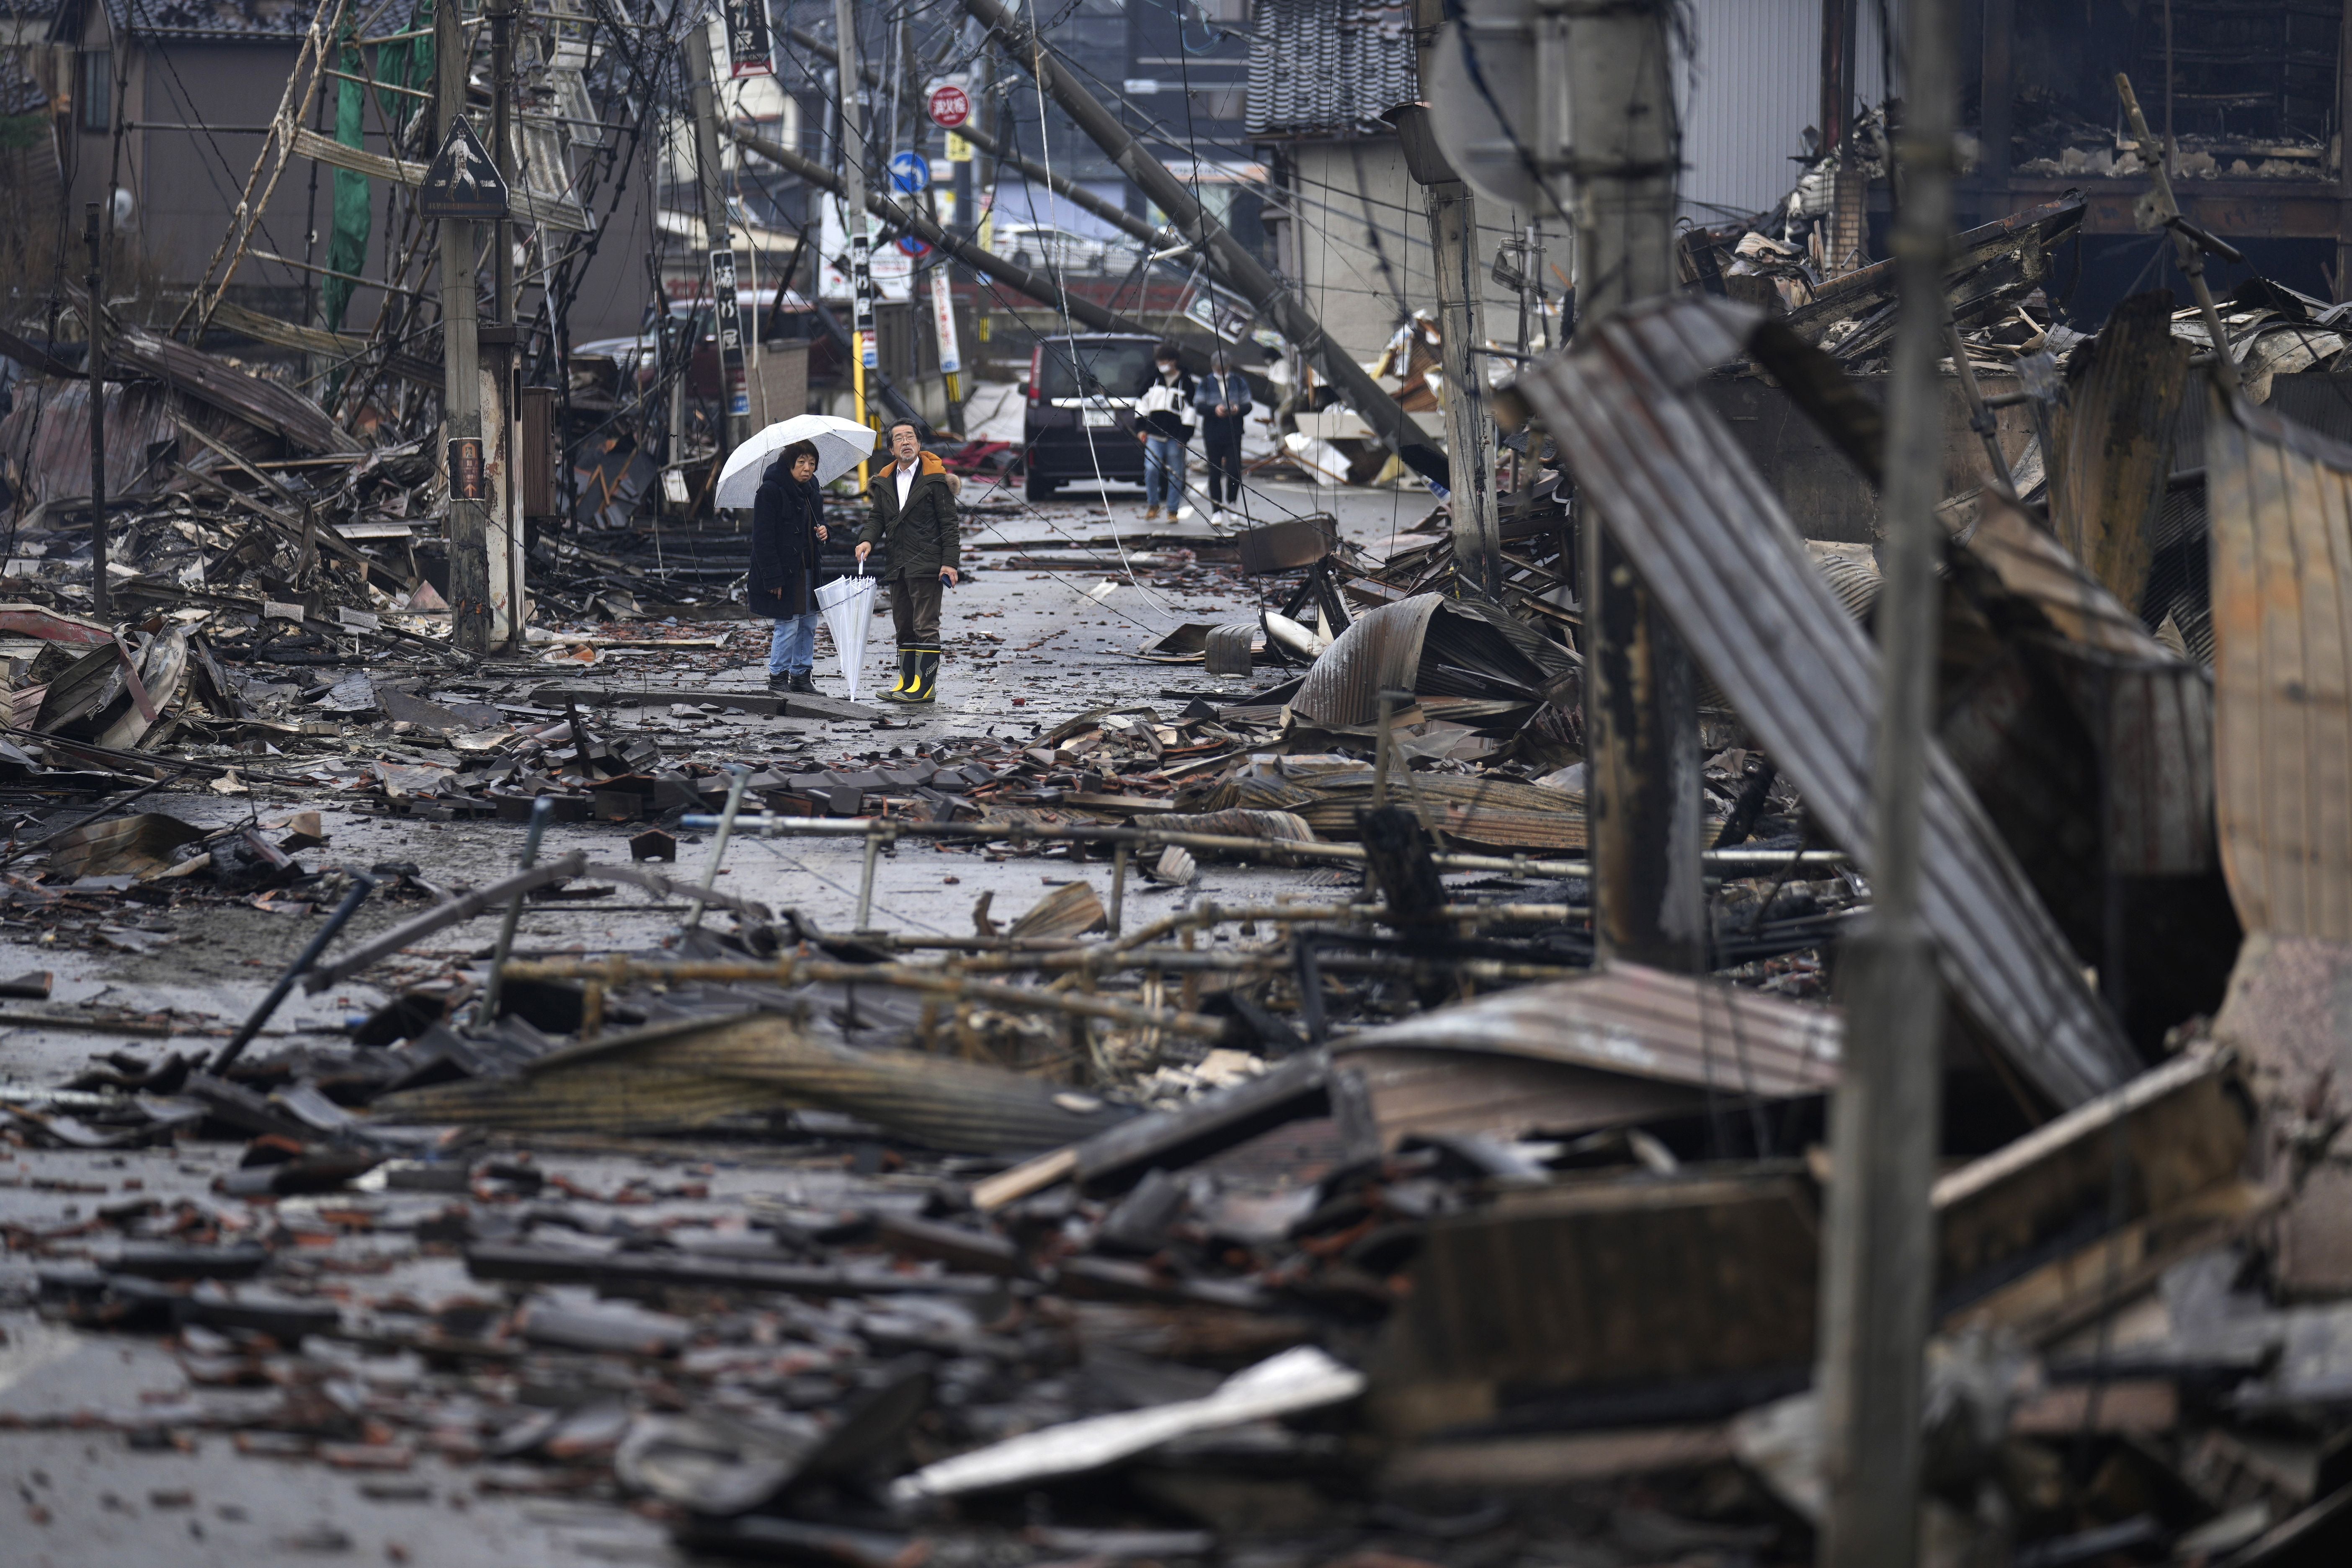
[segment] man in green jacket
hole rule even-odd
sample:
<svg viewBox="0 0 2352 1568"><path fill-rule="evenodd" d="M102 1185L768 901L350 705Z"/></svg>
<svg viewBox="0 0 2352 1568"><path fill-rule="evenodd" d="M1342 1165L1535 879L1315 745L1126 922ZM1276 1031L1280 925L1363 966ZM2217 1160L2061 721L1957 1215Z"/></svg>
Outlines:
<svg viewBox="0 0 2352 1568"><path fill-rule="evenodd" d="M856 544L857 560L862 563L877 542L887 542L887 577L901 667L898 685L878 694L884 701L925 704L934 701L941 653L940 621L943 590L959 580L961 562L957 495L961 484L935 455L921 450L919 430L912 420L898 420L886 431L893 463L881 470L867 489L873 510Z"/></svg>

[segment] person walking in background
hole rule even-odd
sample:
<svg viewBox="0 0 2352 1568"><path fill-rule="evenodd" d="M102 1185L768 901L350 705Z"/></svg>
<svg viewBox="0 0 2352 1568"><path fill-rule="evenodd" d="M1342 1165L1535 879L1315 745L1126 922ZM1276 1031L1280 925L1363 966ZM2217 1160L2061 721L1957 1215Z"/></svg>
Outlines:
<svg viewBox="0 0 2352 1568"><path fill-rule="evenodd" d="M893 421L886 434L894 461L879 472L867 489L873 511L859 535L856 554L861 564L877 543L887 543L886 586L889 593L900 660L899 682L877 695L882 700L919 704L934 701L942 650L940 626L943 590L959 581L961 563L957 501L961 482L934 454L921 450L919 427L910 419Z"/></svg>
<svg viewBox="0 0 2352 1568"><path fill-rule="evenodd" d="M1224 505L1239 503L1242 479L1241 444L1244 422L1254 404L1246 380L1234 367L1231 353L1221 347L1212 353L1210 374L1199 382L1192 397L1203 439L1212 524L1222 523Z"/></svg>
<svg viewBox="0 0 2352 1568"><path fill-rule="evenodd" d="M1180 353L1173 345L1162 344L1155 353L1156 379L1135 404L1140 418L1138 434L1145 447L1145 482L1147 507L1143 519L1148 522L1160 518L1163 502L1171 520L1178 513L1186 483L1186 448L1192 431L1193 381L1181 371Z"/></svg>
<svg viewBox="0 0 2352 1568"><path fill-rule="evenodd" d="M764 472L754 500L748 590L750 609L774 620L768 666L770 689L814 694L813 666L815 629L821 614L814 598L819 548L825 537L821 494L814 479L819 458L814 446L804 441L787 445Z"/></svg>

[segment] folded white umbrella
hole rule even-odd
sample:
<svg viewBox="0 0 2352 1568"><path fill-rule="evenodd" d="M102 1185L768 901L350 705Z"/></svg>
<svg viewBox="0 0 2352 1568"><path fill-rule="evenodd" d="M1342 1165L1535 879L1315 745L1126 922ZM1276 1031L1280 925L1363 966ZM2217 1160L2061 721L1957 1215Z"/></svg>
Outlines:
<svg viewBox="0 0 2352 1568"><path fill-rule="evenodd" d="M783 448L798 441L809 441L817 452L816 479L820 484L829 482L873 455L877 446L876 432L856 421L831 416L808 414L775 423L756 433L732 452L723 467L715 495L715 506L720 509L751 509L763 473Z"/></svg>
<svg viewBox="0 0 2352 1568"><path fill-rule="evenodd" d="M874 611L877 580L864 575L862 561L856 575L836 577L817 586L814 598L824 615L836 651L848 701L859 700L863 660Z"/></svg>

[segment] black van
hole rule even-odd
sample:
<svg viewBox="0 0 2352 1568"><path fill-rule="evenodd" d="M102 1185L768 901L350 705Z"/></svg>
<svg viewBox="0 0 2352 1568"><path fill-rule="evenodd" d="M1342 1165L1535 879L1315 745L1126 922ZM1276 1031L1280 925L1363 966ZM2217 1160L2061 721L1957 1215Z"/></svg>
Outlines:
<svg viewBox="0 0 2352 1568"><path fill-rule="evenodd" d="M1152 383L1157 339L1142 335L1087 334L1043 339L1035 345L1024 393L1024 457L1026 497L1034 501L1050 499L1063 482L1096 480L1141 486L1145 463L1133 404Z"/></svg>

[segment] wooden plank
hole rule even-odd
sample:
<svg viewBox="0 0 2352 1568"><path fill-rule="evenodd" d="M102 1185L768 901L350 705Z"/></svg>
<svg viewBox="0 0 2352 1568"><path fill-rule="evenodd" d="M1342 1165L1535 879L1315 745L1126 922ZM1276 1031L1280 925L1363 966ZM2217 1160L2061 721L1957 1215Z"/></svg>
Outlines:
<svg viewBox="0 0 2352 1568"><path fill-rule="evenodd" d="M1630 1180L1504 1194L1487 1209L1432 1221L1402 1300L1387 1322L1373 1356L1382 1387L1507 1385L1521 1390L1701 1376L1805 1363L1815 1354L1819 1224L1808 1183L1769 1171L1738 1176Z"/></svg>
<svg viewBox="0 0 2352 1568"><path fill-rule="evenodd" d="M710 689L637 689L557 683L536 688L530 697L534 704L559 707L567 700L584 706L666 706L676 703L714 703L741 711L793 718L847 721L870 721L884 717L878 709L830 697L757 691L749 692Z"/></svg>
<svg viewBox="0 0 2352 1568"><path fill-rule="evenodd" d="M1381 1478L1385 1487L1475 1490L1528 1489L1549 1492L1565 1484L1706 1467L1735 1458L1729 1427L1719 1424L1423 1445L1402 1450L1389 1462Z"/></svg>

